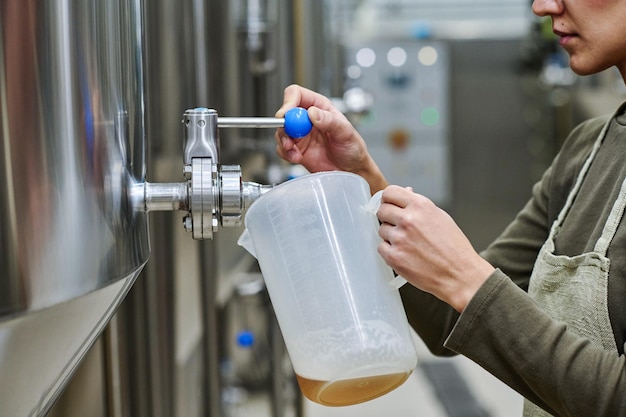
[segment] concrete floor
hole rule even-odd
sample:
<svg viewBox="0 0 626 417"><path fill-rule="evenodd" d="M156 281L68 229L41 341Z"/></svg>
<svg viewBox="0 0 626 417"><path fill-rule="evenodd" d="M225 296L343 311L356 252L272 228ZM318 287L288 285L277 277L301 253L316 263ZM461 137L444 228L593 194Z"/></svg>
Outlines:
<svg viewBox="0 0 626 417"><path fill-rule="evenodd" d="M383 397L361 404L345 407L327 407L305 400L304 409L304 417L367 417L371 416L398 417L512 417L522 415L522 398L516 393L471 361L463 357L457 357L449 359L436 358L430 354L419 339L416 343L418 351L418 366L409 379L400 387ZM233 409L228 417L271 417L266 396L252 395ZM465 391L459 393L459 383Z"/></svg>

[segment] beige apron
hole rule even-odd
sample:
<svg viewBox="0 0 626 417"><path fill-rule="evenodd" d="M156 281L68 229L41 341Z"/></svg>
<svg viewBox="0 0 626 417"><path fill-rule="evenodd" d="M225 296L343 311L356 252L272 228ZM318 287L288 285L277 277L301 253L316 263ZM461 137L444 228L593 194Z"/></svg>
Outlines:
<svg viewBox="0 0 626 417"><path fill-rule="evenodd" d="M608 248L624 213L626 202L626 178L622 184L620 192L605 225L601 236L597 242L593 251L572 257L554 255L554 240L580 188L585 176L603 141L608 129L608 122L603 129L581 171L564 207L552 227L548 238L538 255L529 284L528 292L553 319L566 323L568 327L579 335L587 338L607 351L618 353L608 313L608 285L609 260L606 256ZM525 399L523 417L542 417L551 415Z"/></svg>

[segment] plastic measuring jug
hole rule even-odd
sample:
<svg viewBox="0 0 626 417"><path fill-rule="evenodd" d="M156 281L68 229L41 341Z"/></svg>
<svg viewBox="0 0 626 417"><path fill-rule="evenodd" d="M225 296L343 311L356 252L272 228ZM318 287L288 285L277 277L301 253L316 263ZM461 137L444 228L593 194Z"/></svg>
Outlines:
<svg viewBox="0 0 626 417"><path fill-rule="evenodd" d="M398 387L409 377L417 362L415 347L398 291L398 280L377 252L379 223L370 199L369 185L360 176L343 172L325 172L304 176L281 184L255 201L245 214L246 229L238 242L257 258L301 390L306 397L322 405L335 406L357 404L380 396Z"/></svg>

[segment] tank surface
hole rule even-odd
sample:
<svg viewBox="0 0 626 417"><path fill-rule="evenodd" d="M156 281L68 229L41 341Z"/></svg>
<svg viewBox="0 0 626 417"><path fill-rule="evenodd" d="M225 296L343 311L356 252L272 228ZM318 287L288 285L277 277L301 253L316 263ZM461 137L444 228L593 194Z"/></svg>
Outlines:
<svg viewBox="0 0 626 417"><path fill-rule="evenodd" d="M147 214L134 209L129 190L132 186L145 180L144 96L142 18L143 3L139 0L2 0L0 6L0 252L0 416L44 415L84 354L98 336L125 296L149 256Z"/></svg>

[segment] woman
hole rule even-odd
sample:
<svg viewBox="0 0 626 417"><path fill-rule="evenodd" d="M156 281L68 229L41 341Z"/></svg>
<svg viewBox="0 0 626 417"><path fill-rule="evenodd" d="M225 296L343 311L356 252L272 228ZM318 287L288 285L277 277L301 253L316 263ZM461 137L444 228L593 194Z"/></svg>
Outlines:
<svg viewBox="0 0 626 417"><path fill-rule="evenodd" d="M295 85L286 88L284 103L275 116L282 117L287 109L297 106L306 107L314 126L310 135L296 143L277 130L278 154L290 162L302 164L311 171L344 170L359 174L368 181L372 193L384 189L378 216L381 222L379 252L385 261L412 284L401 291L410 322L432 351L440 355L464 354L526 397L524 416L626 416L626 366L624 352L626 333L626 226L623 216L626 203L626 105L622 105L613 116L590 120L575 128L541 181L534 186L531 199L500 237L479 255L449 216L427 199L405 188L389 185L368 152L362 138L325 97ZM591 74L616 66L626 81L626 3L620 0L534 0L533 13L550 17L561 46L568 52L572 69L580 75Z"/></svg>

